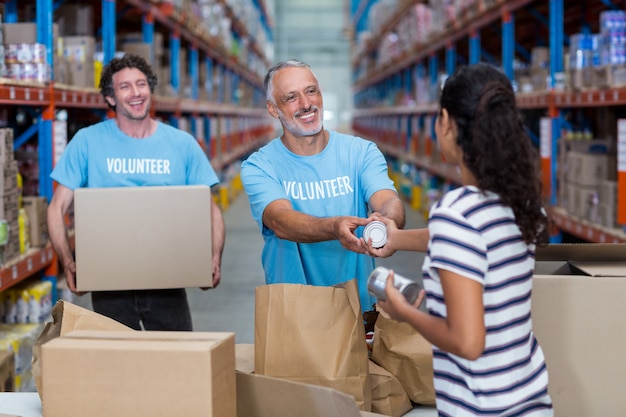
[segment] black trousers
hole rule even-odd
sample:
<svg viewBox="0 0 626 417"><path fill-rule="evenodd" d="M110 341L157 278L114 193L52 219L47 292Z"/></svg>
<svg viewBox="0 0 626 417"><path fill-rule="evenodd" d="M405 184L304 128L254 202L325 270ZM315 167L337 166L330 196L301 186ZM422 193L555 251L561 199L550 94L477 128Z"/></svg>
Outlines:
<svg viewBox="0 0 626 417"><path fill-rule="evenodd" d="M155 290L109 291L91 292L92 304L95 312L111 318L133 329L140 330L192 331L192 323L190 310L185 289L161 289Z"/></svg>

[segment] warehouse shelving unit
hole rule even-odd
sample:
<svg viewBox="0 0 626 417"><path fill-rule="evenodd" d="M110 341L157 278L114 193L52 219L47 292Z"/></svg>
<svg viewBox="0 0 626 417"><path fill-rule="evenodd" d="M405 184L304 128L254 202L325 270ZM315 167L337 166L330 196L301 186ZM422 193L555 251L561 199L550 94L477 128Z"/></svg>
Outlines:
<svg viewBox="0 0 626 417"><path fill-rule="evenodd" d="M189 120L189 130L198 140L218 173L259 147L275 130L265 112L262 76L269 63L261 45L257 44L245 24L224 0L219 0L232 22L232 35L238 41L246 37L246 61L241 60L208 31L196 15L167 1L121 0L102 0L90 2L100 7L102 49L105 63L112 59L116 50L116 34L120 19L124 19L125 27L131 22L136 31L142 32L144 42L153 45L155 31L161 31L169 42L171 74L168 81L176 92L180 92L180 52L181 44L188 47L187 76L191 84L191 94L186 97L153 96L153 116L165 119L177 127L184 119ZM0 105L24 108L38 120L14 140L16 150L36 136L38 148L37 157L39 164L39 195L52 198L53 184L49 176L54 165L55 149L55 117L59 110L71 111L77 117L102 119L107 116L107 105L96 88L81 88L55 83L26 83L0 78ZM30 249L17 259L7 260L0 269L0 292L43 271L44 278L55 279L59 272L55 253L48 242L44 248ZM36 0L37 41L47 46L47 62L53 66L53 19L55 6L51 0ZM206 70L205 77L217 90L214 99L201 100L199 92L200 64L201 59ZM4 22L18 23L18 12L25 4L16 0L6 0L4 6ZM253 4L259 11L263 28L271 40L272 19L263 0L254 0ZM236 92L240 89L247 89L251 97L248 102L242 104ZM231 93L227 96L226 85L230 87Z"/></svg>
<svg viewBox="0 0 626 417"><path fill-rule="evenodd" d="M451 183L459 184L460 180L457 171L442 161L436 149L433 126L437 107L434 98L426 103L414 100L398 104L398 98L414 97L418 77L427 78L427 89L436 89L443 69L449 75L458 63L475 63L483 60L499 65L510 78L514 78L513 60L515 55L526 61L530 61L530 50L541 38L550 49L549 77L545 91L518 94L518 105L523 111L542 113L543 130L540 125L530 132L540 146L542 178L552 217L558 230L590 242L626 243L626 235L620 228L607 228L575 216L557 205L557 159L559 143L564 125L563 112L577 109L618 108L626 103L626 88L591 89L580 91L563 91L555 85L555 74L563 72L563 48L568 35L581 31L580 19L598 15L600 11L617 8L612 2L596 1L551 0L545 3L535 0L480 0L461 14L436 37L410 47L391 60L372 69L372 64L377 58L377 50L388 34L398 29L402 19L411 9L426 0L397 1L398 7L354 53L352 62L354 73L353 85L355 102L353 127L354 131L376 142L383 152ZM621 171L624 157L618 151L617 220L620 225L626 224L626 172ZM353 24L357 33L362 30L373 1L361 0L352 3ZM559 241L561 236L557 233L552 240Z"/></svg>

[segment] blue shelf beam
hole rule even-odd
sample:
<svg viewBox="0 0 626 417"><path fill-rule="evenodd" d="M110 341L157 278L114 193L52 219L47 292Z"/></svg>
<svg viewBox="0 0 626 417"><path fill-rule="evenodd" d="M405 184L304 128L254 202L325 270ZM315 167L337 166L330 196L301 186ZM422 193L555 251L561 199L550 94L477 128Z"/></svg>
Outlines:
<svg viewBox="0 0 626 417"><path fill-rule="evenodd" d="M445 61L446 69L446 73L449 75L453 73L455 71L456 67L456 58L457 60L456 46L452 43L451 43L446 46L446 63Z"/></svg>
<svg viewBox="0 0 626 417"><path fill-rule="evenodd" d="M14 146L14 150L17 150L33 137L35 134L39 132L39 123L32 123L19 137L15 138L13 146Z"/></svg>
<svg viewBox="0 0 626 417"><path fill-rule="evenodd" d="M36 8L37 42L46 46L47 61L53 68L53 57L54 59L53 50L53 29L52 25L53 19L53 6L51 0L37 0Z"/></svg>
<svg viewBox="0 0 626 417"><path fill-rule="evenodd" d="M155 65L155 59L154 36L154 27L155 29L154 20L154 15L150 12L148 12L143 15L142 20L142 34L143 42L150 45L150 61L151 65Z"/></svg>
<svg viewBox="0 0 626 417"><path fill-rule="evenodd" d="M413 91L413 83L412 70L410 67L404 70L404 91L407 96L411 96Z"/></svg>
<svg viewBox="0 0 626 417"><path fill-rule="evenodd" d="M362 32L367 29L367 18L369 15L370 9L372 5L376 1L368 0L351 0L351 20L356 33Z"/></svg>
<svg viewBox="0 0 626 417"><path fill-rule="evenodd" d="M564 11L563 0L550 0L550 31L550 76L551 82L550 89L554 86L553 81L555 78L555 73L562 72L563 70L563 48L564 32L563 23Z"/></svg>
<svg viewBox="0 0 626 417"><path fill-rule="evenodd" d="M191 82L191 98L195 100L199 100L199 57L198 48L196 44L192 44L190 48L189 55L189 75Z"/></svg>
<svg viewBox="0 0 626 417"><path fill-rule="evenodd" d="M209 98L210 102L213 97L213 76L214 72L213 61L210 57L206 56L205 58L206 84L204 87L207 91Z"/></svg>
<svg viewBox="0 0 626 417"><path fill-rule="evenodd" d="M429 71L430 85L437 85L438 79L439 64L437 55L436 54L432 54L429 58L428 63L429 67Z"/></svg>
<svg viewBox="0 0 626 417"><path fill-rule="evenodd" d="M106 33L107 36L102 36L103 50L103 61L104 65L108 64L114 57L116 48L116 0L102 0L102 27L104 28L103 35Z"/></svg>
<svg viewBox="0 0 626 417"><path fill-rule="evenodd" d="M14 23L18 22L17 0L6 0L4 6L4 22L7 23Z"/></svg>
<svg viewBox="0 0 626 417"><path fill-rule="evenodd" d="M469 63L474 64L479 63L481 59L481 44L480 31L476 29L473 29L470 34L469 41Z"/></svg>
<svg viewBox="0 0 626 417"><path fill-rule="evenodd" d="M509 79L514 80L514 70L513 66L515 42L515 31L513 14L509 10L504 10L502 20L502 64L503 70Z"/></svg>
<svg viewBox="0 0 626 417"><path fill-rule="evenodd" d="M179 32L176 30L171 32L170 39L170 68L171 72L170 77L170 83L176 93L180 93L180 75L181 70L180 65L180 48L181 44Z"/></svg>

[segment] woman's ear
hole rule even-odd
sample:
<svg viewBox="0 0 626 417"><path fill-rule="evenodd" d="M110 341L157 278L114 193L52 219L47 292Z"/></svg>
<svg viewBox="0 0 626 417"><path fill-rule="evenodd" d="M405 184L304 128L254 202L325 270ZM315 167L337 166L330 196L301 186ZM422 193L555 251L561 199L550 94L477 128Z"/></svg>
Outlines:
<svg viewBox="0 0 626 417"><path fill-rule="evenodd" d="M449 128L450 130L450 119L449 114L445 108L444 108L440 110L440 112L439 117L438 117L442 133L447 135Z"/></svg>

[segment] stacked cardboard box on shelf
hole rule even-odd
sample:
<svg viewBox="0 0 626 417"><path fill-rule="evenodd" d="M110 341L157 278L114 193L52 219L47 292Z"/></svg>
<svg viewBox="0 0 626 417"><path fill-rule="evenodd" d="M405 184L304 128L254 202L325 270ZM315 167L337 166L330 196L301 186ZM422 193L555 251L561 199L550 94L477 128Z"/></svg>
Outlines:
<svg viewBox="0 0 626 417"><path fill-rule="evenodd" d="M95 83L94 79L95 69L94 64L95 46L96 42L94 36L63 36L63 43L64 47L63 54L67 61L70 75L68 82L74 86L84 88L95 88Z"/></svg>
<svg viewBox="0 0 626 417"><path fill-rule="evenodd" d="M559 205L566 209L569 213L582 219L611 228L616 225L616 157L610 141L604 140L580 141L576 140L561 140L560 163L562 167L559 173Z"/></svg>
<svg viewBox="0 0 626 417"><path fill-rule="evenodd" d="M548 47L534 47L531 52L531 58L530 77L533 91L545 91L548 87L548 80L550 73L550 51Z"/></svg>
<svg viewBox="0 0 626 417"><path fill-rule="evenodd" d="M22 203L27 215L29 226L29 237L30 247L41 247L45 246L48 240L47 221L47 201L46 197L38 196L24 196L22 199Z"/></svg>
<svg viewBox="0 0 626 417"><path fill-rule="evenodd" d="M20 253L20 246L18 216L18 194L17 177L18 169L17 162L14 158L13 149L13 130L9 128L2 128L0 131L0 185L2 188L0 191L0 219L4 221L3 226L7 236L6 243L0 247L2 251L2 257L0 265L18 257Z"/></svg>

